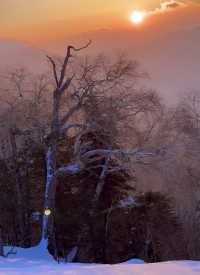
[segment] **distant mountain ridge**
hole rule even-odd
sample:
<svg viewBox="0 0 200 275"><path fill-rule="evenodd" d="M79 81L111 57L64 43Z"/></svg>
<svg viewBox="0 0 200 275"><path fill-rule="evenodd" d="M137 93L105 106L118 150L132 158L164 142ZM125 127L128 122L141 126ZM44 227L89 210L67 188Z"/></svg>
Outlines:
<svg viewBox="0 0 200 275"><path fill-rule="evenodd" d="M49 44L46 50L39 49L20 42L4 40L0 40L0 71L17 66L26 67L33 71L43 71L47 69L46 52L51 52L62 55L65 53L67 45L72 43L79 46L91 39L93 43L83 54L91 55L104 52L110 56L120 51L127 53L128 57L139 61L143 70L148 72L152 79L145 84L156 89L170 104L176 102L186 93L192 91L200 91L200 52L199 48L200 42L200 25L195 27L162 33L152 29L144 31L130 30L118 31L110 29L100 29L96 31L86 33Z"/></svg>
<svg viewBox="0 0 200 275"><path fill-rule="evenodd" d="M43 70L46 66L47 64L45 56L45 51L38 48L35 48L30 45L23 43L15 41L10 40L6 40L0 39L0 71L10 70L14 67L25 67L31 70L32 71L38 71Z"/></svg>

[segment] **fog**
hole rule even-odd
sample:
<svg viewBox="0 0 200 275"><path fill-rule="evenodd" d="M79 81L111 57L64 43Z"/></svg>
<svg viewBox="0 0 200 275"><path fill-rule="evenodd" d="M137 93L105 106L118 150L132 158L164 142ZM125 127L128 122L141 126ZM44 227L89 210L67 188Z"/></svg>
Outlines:
<svg viewBox="0 0 200 275"><path fill-rule="evenodd" d="M173 104L180 100L186 93L199 90L200 84L200 79L199 75L200 67L200 55L199 51L200 35L200 27L193 28L176 31L163 32L163 33L153 31L143 32L136 30L116 31L105 29L95 31L72 37L67 37L61 41L57 41L50 43L43 48L37 48L20 42L0 40L0 58L1 62L0 67L1 72L12 69L14 67L25 67L34 72L41 72L46 70L48 65L45 54L58 55L64 55L66 50L67 45L72 43L77 46L84 45L90 38L93 44L83 53L86 55L95 55L102 53L109 56L124 53L132 59L136 59L140 64L142 70L148 73L149 77L143 84L157 90L167 103Z"/></svg>

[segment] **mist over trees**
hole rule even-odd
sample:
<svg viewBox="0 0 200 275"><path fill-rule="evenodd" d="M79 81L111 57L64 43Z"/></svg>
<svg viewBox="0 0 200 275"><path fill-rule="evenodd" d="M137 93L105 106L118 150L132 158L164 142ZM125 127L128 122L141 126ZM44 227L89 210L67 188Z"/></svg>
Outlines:
<svg viewBox="0 0 200 275"><path fill-rule="evenodd" d="M113 263L122 261L132 257L140 257L148 261L154 261L185 258L192 259L200 259L200 189L199 154L200 132L200 96L192 92L174 108L167 107L155 90L143 88L142 82L146 76L136 61L129 60L125 55L119 55L114 60L102 54L95 57L83 56L84 49L88 48L91 42L81 47L68 46L64 58L48 56L49 72L42 74L34 75L22 68L13 70L9 73L3 72L3 84L0 96L1 111L0 118L1 146L0 157L1 212L5 211L8 215L0 215L0 232L1 254L5 256L4 246L31 247L46 239L49 252L56 260ZM120 231L115 229L121 224ZM13 202L8 201L13 195Z"/></svg>

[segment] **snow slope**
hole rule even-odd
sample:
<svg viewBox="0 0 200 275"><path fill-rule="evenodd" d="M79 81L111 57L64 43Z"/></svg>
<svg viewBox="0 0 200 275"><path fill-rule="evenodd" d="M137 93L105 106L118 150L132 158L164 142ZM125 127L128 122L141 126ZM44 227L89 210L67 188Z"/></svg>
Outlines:
<svg viewBox="0 0 200 275"><path fill-rule="evenodd" d="M107 265L85 264L57 264L56 262L40 261L33 261L29 260L24 262L23 259L18 258L12 259L4 259L0 258L0 275L20 275L29 274L27 275L36 274L41 275L47 273L50 275L57 275L55 274L64 275L104 275L124 275L122 274L131 275L195 275L200 274L200 261L195 262L193 261L178 261L161 263L151 264L134 264L135 261L133 261L116 265Z"/></svg>

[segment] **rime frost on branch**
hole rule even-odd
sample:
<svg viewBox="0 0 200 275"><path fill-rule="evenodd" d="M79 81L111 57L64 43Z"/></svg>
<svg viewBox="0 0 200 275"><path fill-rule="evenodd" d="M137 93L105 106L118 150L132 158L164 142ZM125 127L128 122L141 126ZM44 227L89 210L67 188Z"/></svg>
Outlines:
<svg viewBox="0 0 200 275"><path fill-rule="evenodd" d="M135 199L131 196L127 196L127 197L119 201L119 204L118 202L117 208L128 208L133 207L138 205Z"/></svg>
<svg viewBox="0 0 200 275"><path fill-rule="evenodd" d="M60 174L65 173L75 174L81 171L81 167L80 164L76 163L73 164L65 165L59 168L56 172L56 174Z"/></svg>
<svg viewBox="0 0 200 275"><path fill-rule="evenodd" d="M136 201L131 195L128 196L118 202L117 204L113 205L108 209L102 212L111 212L117 209L125 209L137 207L141 205L141 204Z"/></svg>

